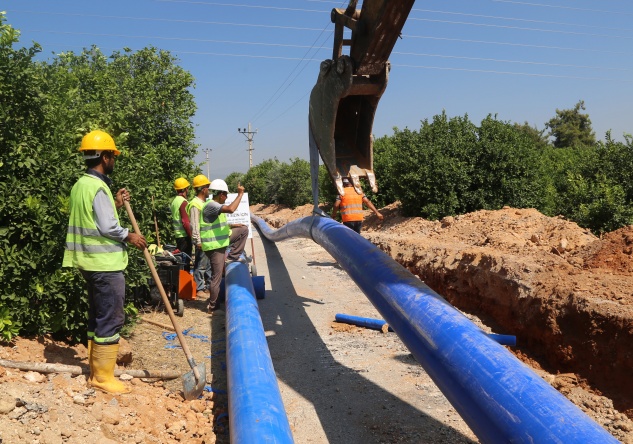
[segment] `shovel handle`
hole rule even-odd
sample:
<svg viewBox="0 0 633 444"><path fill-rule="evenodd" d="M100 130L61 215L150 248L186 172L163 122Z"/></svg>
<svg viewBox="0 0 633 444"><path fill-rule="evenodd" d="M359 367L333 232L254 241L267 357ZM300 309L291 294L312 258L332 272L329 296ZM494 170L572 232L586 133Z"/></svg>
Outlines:
<svg viewBox="0 0 633 444"><path fill-rule="evenodd" d="M178 338L181 346L186 356L187 360L193 371L197 382L202 378L198 371L197 367L180 328L177 322L172 308L161 281L155 267L150 253L147 248L143 248L143 252L146 261L150 269L153 278L159 291L168 314ZM141 235L140 231L128 200L124 200L124 205L134 230L136 234Z"/></svg>

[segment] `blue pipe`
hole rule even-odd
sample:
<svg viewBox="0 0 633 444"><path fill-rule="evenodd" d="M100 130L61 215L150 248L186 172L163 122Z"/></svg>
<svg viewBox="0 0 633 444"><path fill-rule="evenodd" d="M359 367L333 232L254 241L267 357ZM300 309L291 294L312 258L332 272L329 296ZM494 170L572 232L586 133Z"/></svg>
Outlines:
<svg viewBox="0 0 633 444"><path fill-rule="evenodd" d="M601 443L618 443L616 439L498 343L482 335L480 329L425 284L375 246L352 230L328 218L312 216L298 219L275 231L259 218L251 214L251 220L256 223L264 236L274 242L296 237L311 238L333 256L364 293L448 399L482 443Z"/></svg>
<svg viewBox="0 0 633 444"><path fill-rule="evenodd" d="M344 314L336 314L334 319L338 322L351 324L377 330L382 330L385 325L387 325L386 321L378 319L357 316ZM516 346L516 336L487 333L481 332L501 345ZM388 331L393 331L393 329L388 325Z"/></svg>
<svg viewBox="0 0 633 444"><path fill-rule="evenodd" d="M351 324L368 328L376 330L381 330L387 324L384 320L362 317L352 315L342 314L335 314L335 320L338 322ZM389 325L388 330L390 331L394 331Z"/></svg>
<svg viewBox="0 0 633 444"><path fill-rule="evenodd" d="M227 264L225 278L227 286L226 309L226 345L229 411L230 441L234 444L248 444L269 443L282 444L294 442L282 400L259 312L252 281L247 265L237 262Z"/></svg>

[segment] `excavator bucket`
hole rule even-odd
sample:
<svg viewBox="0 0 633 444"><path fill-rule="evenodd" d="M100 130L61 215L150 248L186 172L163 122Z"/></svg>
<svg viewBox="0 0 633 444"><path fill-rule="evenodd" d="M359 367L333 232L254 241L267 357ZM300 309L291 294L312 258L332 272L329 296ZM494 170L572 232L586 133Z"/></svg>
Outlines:
<svg viewBox="0 0 633 444"><path fill-rule="evenodd" d="M332 9L331 18L335 25L333 58L322 62L317 82L310 95L309 120L310 146L317 149L339 193L343 195L342 177L349 177L358 192L362 192L359 178L364 177L368 180L373 191L378 191L373 170L373 122L378 103L387 85L390 66L388 59L415 0L364 0L361 10L356 10L357 0L351 0L347 9ZM343 38L344 27L352 30L352 38L348 40ZM350 55L342 55L343 46L350 46Z"/></svg>

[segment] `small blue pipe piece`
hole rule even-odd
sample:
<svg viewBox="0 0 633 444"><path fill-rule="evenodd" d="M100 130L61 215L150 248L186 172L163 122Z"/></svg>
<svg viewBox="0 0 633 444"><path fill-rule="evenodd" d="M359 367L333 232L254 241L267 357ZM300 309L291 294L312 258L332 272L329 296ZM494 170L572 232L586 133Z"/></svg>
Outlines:
<svg viewBox="0 0 633 444"><path fill-rule="evenodd" d="M279 389L256 300L252 280L246 265L239 262L227 264L225 277L227 286L226 309L226 349L229 408L230 440L232 444L244 444L273 443L277 444L294 443Z"/></svg>
<svg viewBox="0 0 633 444"><path fill-rule="evenodd" d="M336 314L334 319L338 322L350 324L364 327L376 330L382 330L383 326L388 323L383 320L356 316L344 314ZM389 332L394 330L390 327L388 327Z"/></svg>
<svg viewBox="0 0 633 444"><path fill-rule="evenodd" d="M382 330L387 323L383 320L356 316L344 314L335 314L335 321L360 326L376 330ZM483 333L501 345L516 346L516 336L510 335L505 335L489 333ZM392 327L388 327L388 331L393 331Z"/></svg>
<svg viewBox="0 0 633 444"><path fill-rule="evenodd" d="M616 439L502 346L484 335L478 327L420 280L356 232L328 218L315 216L298 219L275 231L261 219L251 213L251 220L256 223L265 237L275 242L295 237L311 238L331 255L349 275L407 347L466 422L482 443L539 443L591 444L619 443Z"/></svg>

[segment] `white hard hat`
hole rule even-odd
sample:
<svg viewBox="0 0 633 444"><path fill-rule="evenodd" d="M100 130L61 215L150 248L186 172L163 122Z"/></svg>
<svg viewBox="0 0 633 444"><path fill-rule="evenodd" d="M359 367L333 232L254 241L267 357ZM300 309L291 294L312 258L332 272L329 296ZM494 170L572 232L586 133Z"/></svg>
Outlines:
<svg viewBox="0 0 633 444"><path fill-rule="evenodd" d="M225 181L221 179L216 179L211 182L209 189L216 191L223 191L228 193L229 192L228 187Z"/></svg>

